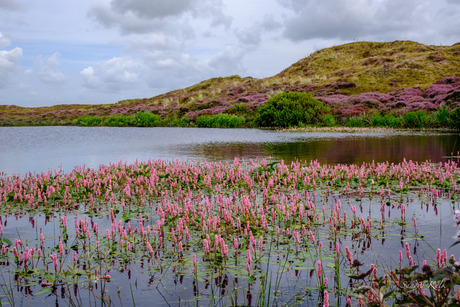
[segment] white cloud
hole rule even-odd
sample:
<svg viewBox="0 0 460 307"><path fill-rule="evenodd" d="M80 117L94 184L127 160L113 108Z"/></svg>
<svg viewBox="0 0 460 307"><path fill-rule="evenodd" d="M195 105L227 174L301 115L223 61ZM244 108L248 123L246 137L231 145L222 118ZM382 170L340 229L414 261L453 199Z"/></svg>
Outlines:
<svg viewBox="0 0 460 307"><path fill-rule="evenodd" d="M89 10L88 15L99 23L108 28L119 28L123 34L141 33L168 33L168 35L185 38L190 38L194 36L192 21L196 19L204 20L209 18L212 26L221 25L228 26L231 22L231 18L222 13L222 0L156 0L153 4L151 0L100 0Z"/></svg>
<svg viewBox="0 0 460 307"><path fill-rule="evenodd" d="M293 10L293 16L286 20L286 26L285 35L292 40L303 40L317 38L334 38L342 40L374 38L374 40L383 39L393 40L402 38L413 30L427 29L427 22L425 13L428 8L427 1L413 0L382 0L378 1L358 0L312 0L308 1L298 0L278 0Z"/></svg>
<svg viewBox="0 0 460 307"><path fill-rule="evenodd" d="M59 61L60 53L56 52L45 60L43 60L42 56L38 56L36 61L36 65L38 69L37 75L41 81L49 85L54 86L61 86L67 79L65 75L59 70L60 65Z"/></svg>
<svg viewBox="0 0 460 307"><path fill-rule="evenodd" d="M9 46L11 42L9 42L11 41L7 38L0 32L0 48L3 48Z"/></svg>
<svg viewBox="0 0 460 307"><path fill-rule="evenodd" d="M23 8L22 4L19 1L15 0L0 0L0 8L8 10L19 10Z"/></svg>
<svg viewBox="0 0 460 307"><path fill-rule="evenodd" d="M244 55L244 50L235 46L228 46L219 54L214 57L210 60L209 65L217 76L221 76L224 71L226 76L230 75L241 74L245 73L245 69L241 64L241 60Z"/></svg>
<svg viewBox="0 0 460 307"><path fill-rule="evenodd" d="M149 18L162 18L170 16L176 16L182 14L182 13L191 9L196 1L197 0L156 0L153 4L151 0L111 0L111 7L116 11L122 13L128 12L132 12L136 15L140 17Z"/></svg>
<svg viewBox="0 0 460 307"><path fill-rule="evenodd" d="M0 89L8 85L10 77L16 72L20 70L19 63L23 55L22 48L16 47L11 50L0 50ZM11 42L7 39L0 32L0 48L7 47Z"/></svg>
<svg viewBox="0 0 460 307"><path fill-rule="evenodd" d="M100 62L94 66L89 66L82 70L80 73L84 81L84 86L88 89L102 91L119 91L129 89L135 87L137 82L139 81L139 73L141 69L141 65L138 63L127 57L115 57L104 62Z"/></svg>
<svg viewBox="0 0 460 307"><path fill-rule="evenodd" d="M264 34L280 29L281 29L281 23L275 20L275 18L271 15L265 15L261 21L255 21L252 25L247 27L242 30L240 29L235 29L235 34L239 41L243 46L252 45L258 45L262 40Z"/></svg>

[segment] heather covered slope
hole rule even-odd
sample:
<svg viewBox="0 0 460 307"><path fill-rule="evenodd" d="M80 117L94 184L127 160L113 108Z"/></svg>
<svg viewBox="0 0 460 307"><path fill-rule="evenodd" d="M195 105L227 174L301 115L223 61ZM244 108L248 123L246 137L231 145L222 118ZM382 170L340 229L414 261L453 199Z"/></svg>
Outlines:
<svg viewBox="0 0 460 307"><path fill-rule="evenodd" d="M130 115L142 111L152 112L164 118L189 118L193 122L199 115L226 113L244 116L248 123L254 117L255 111L271 97L280 92L293 91L303 91L311 93L330 107L330 112L337 118L355 116L374 109L383 114L402 114L416 110L433 111L443 105L453 109L460 105L460 44L449 46L430 46L408 41L396 41L387 43L365 42L357 42L320 50L301 60L274 76L263 79L234 76L206 80L192 86L150 98L126 100L114 104L98 105L66 105L38 108L24 108L13 106L0 106L0 123L4 125L23 124L74 124L76 119L84 115L94 115L104 117L119 115Z"/></svg>

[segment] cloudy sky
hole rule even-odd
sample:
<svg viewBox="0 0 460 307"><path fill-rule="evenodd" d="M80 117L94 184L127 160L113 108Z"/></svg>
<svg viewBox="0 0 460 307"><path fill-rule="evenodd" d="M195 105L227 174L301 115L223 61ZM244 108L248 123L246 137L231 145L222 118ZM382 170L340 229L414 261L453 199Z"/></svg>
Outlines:
<svg viewBox="0 0 460 307"><path fill-rule="evenodd" d="M39 106L81 103L85 104L114 103L122 99L150 97L172 90L189 86L207 78L234 75L262 78L276 74L298 60L317 50L339 44L363 40L380 41L411 40L427 44L450 45L460 41L460 0L156 0L82 0L74 1L52 0L0 0L0 104L12 104L22 106Z"/></svg>

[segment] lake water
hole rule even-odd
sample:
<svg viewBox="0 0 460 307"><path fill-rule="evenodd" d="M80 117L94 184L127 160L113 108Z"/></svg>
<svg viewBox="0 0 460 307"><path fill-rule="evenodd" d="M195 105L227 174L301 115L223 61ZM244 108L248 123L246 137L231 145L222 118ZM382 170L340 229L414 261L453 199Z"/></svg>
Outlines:
<svg viewBox="0 0 460 307"><path fill-rule="evenodd" d="M446 157L460 150L460 135L443 133L430 134L413 132L377 132L345 133L309 132L283 132L255 129L214 129L192 128L121 128L99 127L0 127L0 171L10 175L16 173L21 174L46 171L61 168L68 172L78 165L96 168L103 163L133 162L137 159L141 161L151 159L166 159L222 161L231 161L236 157L248 159L258 157L289 161L297 159L301 161L317 160L322 163L346 163L379 162L388 161L398 163L404 159L422 162L428 160L435 162L446 161Z"/></svg>
<svg viewBox="0 0 460 307"><path fill-rule="evenodd" d="M235 157L247 159L270 157L274 160L299 161L317 160L321 163L353 163L390 161L396 163L406 160L439 162L448 160L447 156L456 155L460 148L460 135L451 133L381 132L346 133L307 132L282 132L254 129L149 128L67 127L9 127L0 129L0 171L9 175L16 174L36 173L60 168L67 172L80 165L96 168L101 164L141 161L150 159L181 160L233 161ZM111 271L112 281L108 282L101 280L89 287L87 283L78 283L71 294L66 286L60 286L45 294L36 295L43 288L38 285L18 286L8 271L14 264L0 263L0 280L5 286L0 289L0 303L7 303L12 299L17 305L32 306L54 305L61 306L72 304L81 305L122 306L137 305L149 305L154 301L156 305L171 306L181 305L192 306L196 303L195 280L191 275L179 276L168 266L164 273L148 270L150 265L143 260L125 266L116 263ZM452 213L460 204L444 200L432 205L428 199L422 204L416 195L400 197L395 195L392 200L397 205L385 208L386 226L369 238L356 233L343 236L341 244L352 248L356 256L367 265L374 262L382 267L392 267L397 261L398 256L395 251L404 249L404 242L410 242L416 262L433 258L433 248L447 249L451 244L456 231L452 224ZM39 241L39 229L43 229L46 239L46 248L56 252L61 228L60 224L62 212L49 215L40 214L19 216L13 214L0 216L0 224L3 228L3 238L8 238L12 241L19 238L32 244ZM200 305L231 305L228 294L231 290L238 295L237 303L251 305L248 281L225 275L199 283L201 294L197 300ZM291 273L281 283L280 302L289 304L298 290L305 296L298 303L303 306L316 306L320 298L315 289L316 283L307 270ZM376 225L384 221L380 211L381 201L378 195L371 201L341 194L332 194L325 199L319 191L315 206L329 205L332 197L341 200L348 215L352 216L349 205L356 205L358 218L372 218ZM99 216L89 215L90 220L98 223L102 229L111 228L111 222L106 215ZM411 224L415 217L424 236L423 240L415 236L415 228ZM69 218L82 219L90 213L81 211L67 213ZM319 227L318 238L323 238L326 242L328 222ZM397 220L400 213L400 203L406 203L407 209L405 221ZM282 248L272 250L273 260L284 253ZM325 265L329 279L334 279L333 270ZM292 282L290 275L294 274L304 285ZM342 273L342 286L346 287L348 278ZM337 305L344 305L343 298L338 298ZM111 302L103 301L100 297L111 297ZM69 225L69 234L73 233L76 229ZM457 252L457 247L448 251L452 253ZM227 300L219 300L225 294ZM72 262L69 255L67 262Z"/></svg>

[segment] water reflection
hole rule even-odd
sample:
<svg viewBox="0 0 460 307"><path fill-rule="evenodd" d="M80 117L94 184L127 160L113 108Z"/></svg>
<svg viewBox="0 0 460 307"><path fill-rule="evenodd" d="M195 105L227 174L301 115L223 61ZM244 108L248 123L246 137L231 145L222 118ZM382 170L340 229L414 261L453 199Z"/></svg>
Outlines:
<svg viewBox="0 0 460 307"><path fill-rule="evenodd" d="M277 160L291 161L297 159L303 161L317 160L322 163L358 163L376 161L401 162L404 158L421 162L428 160L435 162L445 161L445 157L460 150L460 134L429 134L400 132L356 133L281 132L255 129L213 129L191 128L120 128L98 127L87 128L81 127L0 127L0 171L8 174L47 171L51 169L61 168L65 171L70 171L78 165L96 168L101 164L142 161L150 159L183 160L191 159L196 160L206 159L210 161L231 161L236 157L248 159L257 157L266 158L270 156Z"/></svg>
<svg viewBox="0 0 460 307"><path fill-rule="evenodd" d="M368 135L364 134L359 136L352 134L339 137L319 138L311 138L307 134L289 142L273 142L249 144L237 143L208 143L193 145L188 147L178 146L179 151L188 152L193 156L200 156L212 160L230 160L236 157L254 158L271 156L274 160L284 160L289 162L297 159L303 161L317 160L322 163L333 163L360 164L364 162L382 162L387 161L397 163L401 162L405 159L422 162L427 160L434 162L446 161L446 156L450 156L460 150L460 136L451 134L445 135Z"/></svg>

